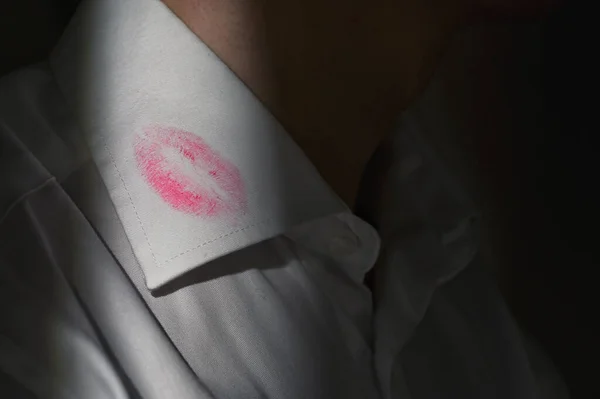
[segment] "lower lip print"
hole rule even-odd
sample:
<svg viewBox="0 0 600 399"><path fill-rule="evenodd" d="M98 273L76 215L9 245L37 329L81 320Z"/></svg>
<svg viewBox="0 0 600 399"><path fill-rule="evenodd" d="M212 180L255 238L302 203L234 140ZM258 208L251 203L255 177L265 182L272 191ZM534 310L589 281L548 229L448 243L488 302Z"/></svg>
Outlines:
<svg viewBox="0 0 600 399"><path fill-rule="evenodd" d="M238 168L209 147L201 138L194 134L180 129L158 126L149 126L137 135L134 144L135 157L139 170L150 187L169 205L176 210L190 214L209 217L242 214L246 207L246 199L242 180Z"/></svg>

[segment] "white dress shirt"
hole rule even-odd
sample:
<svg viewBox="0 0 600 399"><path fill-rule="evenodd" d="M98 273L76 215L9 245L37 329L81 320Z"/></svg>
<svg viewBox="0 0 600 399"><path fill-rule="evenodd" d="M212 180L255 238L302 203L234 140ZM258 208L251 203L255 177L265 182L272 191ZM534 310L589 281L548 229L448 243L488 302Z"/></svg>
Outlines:
<svg viewBox="0 0 600 399"><path fill-rule="evenodd" d="M405 123L389 144L393 161L380 189L365 187L371 225L353 214L324 181L283 128L233 73L158 0L103 0L83 3L48 63L21 70L0 81L0 387L9 397L72 398L386 398L491 397L514 398L555 397L542 393L526 344L485 269L477 263L477 214L419 138L418 127ZM367 273L373 269L372 292L363 282Z"/></svg>

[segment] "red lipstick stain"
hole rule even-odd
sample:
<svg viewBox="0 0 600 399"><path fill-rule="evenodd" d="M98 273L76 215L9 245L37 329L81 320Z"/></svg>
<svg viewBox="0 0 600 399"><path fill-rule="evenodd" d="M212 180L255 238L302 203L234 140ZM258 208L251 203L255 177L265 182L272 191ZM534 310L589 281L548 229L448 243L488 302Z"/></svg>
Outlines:
<svg viewBox="0 0 600 399"><path fill-rule="evenodd" d="M230 162L224 159L197 135L177 128L158 126L149 126L136 136L134 143L134 152L137 165L142 175L151 188L169 205L176 210L190 214L209 217L242 214L246 208L246 197L243 183L238 168Z"/></svg>

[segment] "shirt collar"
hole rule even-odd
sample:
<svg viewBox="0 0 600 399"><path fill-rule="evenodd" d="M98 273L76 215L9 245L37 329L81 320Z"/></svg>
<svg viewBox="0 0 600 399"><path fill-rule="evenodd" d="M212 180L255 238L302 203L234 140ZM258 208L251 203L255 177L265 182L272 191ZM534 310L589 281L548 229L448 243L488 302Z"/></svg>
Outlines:
<svg viewBox="0 0 600 399"><path fill-rule="evenodd" d="M144 272L148 288L155 289L190 270L227 254L283 233L295 226L311 220L347 210L281 126L235 75L159 0L104 0L86 2L81 5L66 33L51 57L51 65L59 84L75 114L138 260Z"/></svg>

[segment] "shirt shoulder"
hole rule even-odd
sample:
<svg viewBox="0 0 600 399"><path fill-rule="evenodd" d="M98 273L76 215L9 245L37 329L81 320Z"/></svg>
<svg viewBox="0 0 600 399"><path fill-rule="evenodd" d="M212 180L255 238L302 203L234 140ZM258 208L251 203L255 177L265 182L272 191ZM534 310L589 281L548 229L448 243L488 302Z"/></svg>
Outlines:
<svg viewBox="0 0 600 399"><path fill-rule="evenodd" d="M17 70L0 79L0 193L0 215L3 215L14 202L52 177L62 180L81 164L86 157L84 148L77 140L76 130L67 107L59 90L48 64L44 62Z"/></svg>

